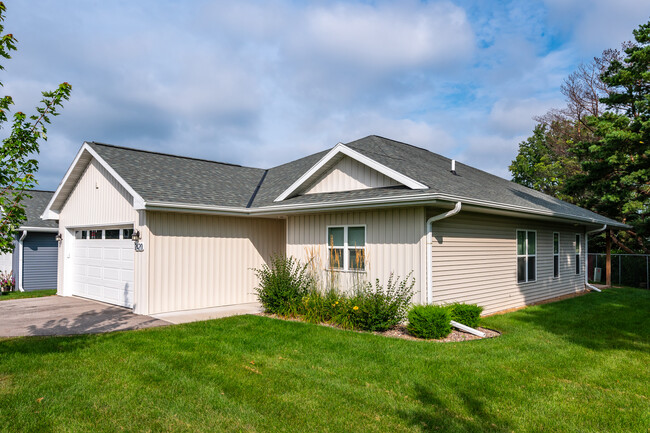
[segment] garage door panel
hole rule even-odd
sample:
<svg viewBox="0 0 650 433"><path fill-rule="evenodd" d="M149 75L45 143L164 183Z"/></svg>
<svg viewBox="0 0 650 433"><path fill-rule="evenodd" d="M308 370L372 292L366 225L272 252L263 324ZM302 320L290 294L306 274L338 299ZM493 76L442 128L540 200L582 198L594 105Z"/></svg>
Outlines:
<svg viewBox="0 0 650 433"><path fill-rule="evenodd" d="M73 294L94 299L100 301L128 307L133 307L133 295L134 259L132 241L128 239L76 239L72 255L74 259L73 272L75 279Z"/></svg>

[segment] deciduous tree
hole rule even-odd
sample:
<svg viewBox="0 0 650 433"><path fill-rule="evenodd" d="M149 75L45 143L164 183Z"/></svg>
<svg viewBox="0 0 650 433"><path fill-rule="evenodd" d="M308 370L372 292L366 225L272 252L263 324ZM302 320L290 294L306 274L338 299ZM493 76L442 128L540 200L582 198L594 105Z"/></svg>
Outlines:
<svg viewBox="0 0 650 433"><path fill-rule="evenodd" d="M43 99L37 108L35 114L29 115L19 111L12 115L7 137L3 139L0 149L0 208L2 212L0 224L0 252L12 252L15 232L25 219L24 198L29 196L28 190L34 188L37 183L35 175L38 169L38 162L34 156L39 153L39 147L41 140L47 140L47 126L51 121L51 117L59 114L58 110L62 107L63 101L69 99L71 88L70 84L63 82L56 90L42 92ZM6 11L5 5L0 1L0 56L7 60L11 58L10 53L16 50L17 40L12 33L4 34L4 22ZM11 96L5 96L0 99L0 129L5 124L10 122L9 111L14 102ZM5 68L0 63L0 71Z"/></svg>

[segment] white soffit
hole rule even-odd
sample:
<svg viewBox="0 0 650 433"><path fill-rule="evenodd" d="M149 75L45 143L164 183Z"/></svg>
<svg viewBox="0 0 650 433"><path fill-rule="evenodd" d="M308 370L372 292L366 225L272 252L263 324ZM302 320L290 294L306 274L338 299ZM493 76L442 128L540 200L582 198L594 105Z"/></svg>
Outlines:
<svg viewBox="0 0 650 433"><path fill-rule="evenodd" d="M133 205L136 210L144 209L145 204L144 200L107 162L92 149L88 143L83 144L47 206L41 217L43 220L54 219L58 219L58 215L61 207L74 187L88 165L93 158L103 166L118 182L121 185L129 192L133 198Z"/></svg>
<svg viewBox="0 0 650 433"><path fill-rule="evenodd" d="M341 155L345 155L406 186L411 189L427 189L429 187L366 156L340 143L333 147L323 158L306 172L288 188L273 201L278 202L287 198L301 187L319 175L325 170L329 168L331 161Z"/></svg>

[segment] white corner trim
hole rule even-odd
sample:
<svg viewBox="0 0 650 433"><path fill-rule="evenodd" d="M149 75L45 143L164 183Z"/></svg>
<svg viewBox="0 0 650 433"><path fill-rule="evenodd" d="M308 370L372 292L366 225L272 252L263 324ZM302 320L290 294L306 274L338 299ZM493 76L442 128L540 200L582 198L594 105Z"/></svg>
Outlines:
<svg viewBox="0 0 650 433"><path fill-rule="evenodd" d="M368 157L346 146L342 143L338 143L335 147L330 150L326 155L306 172L288 188L273 201L278 202L287 198L322 168L327 163L339 154L343 154L373 169L398 182L412 189L428 189L428 186L421 183Z"/></svg>
<svg viewBox="0 0 650 433"><path fill-rule="evenodd" d="M67 182L70 175L78 163L84 152L88 152L91 156L117 180L120 185L126 189L133 198L133 207L137 210L141 210L145 208L145 201L100 155L85 141L80 150L77 154L73 162L69 168L43 213L40 218L45 220L58 219L59 212L51 210L51 207L60 194L62 189Z"/></svg>

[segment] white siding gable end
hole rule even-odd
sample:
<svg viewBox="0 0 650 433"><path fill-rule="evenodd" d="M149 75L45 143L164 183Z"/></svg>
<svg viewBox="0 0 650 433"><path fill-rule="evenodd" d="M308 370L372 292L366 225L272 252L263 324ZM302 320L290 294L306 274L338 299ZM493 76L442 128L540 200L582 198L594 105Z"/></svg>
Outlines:
<svg viewBox="0 0 650 433"><path fill-rule="evenodd" d="M345 191L390 186L403 185L411 189L428 189L428 186L421 183L350 148L340 143L333 148L317 163L313 166L273 201L277 202L301 193L310 194L326 192Z"/></svg>

